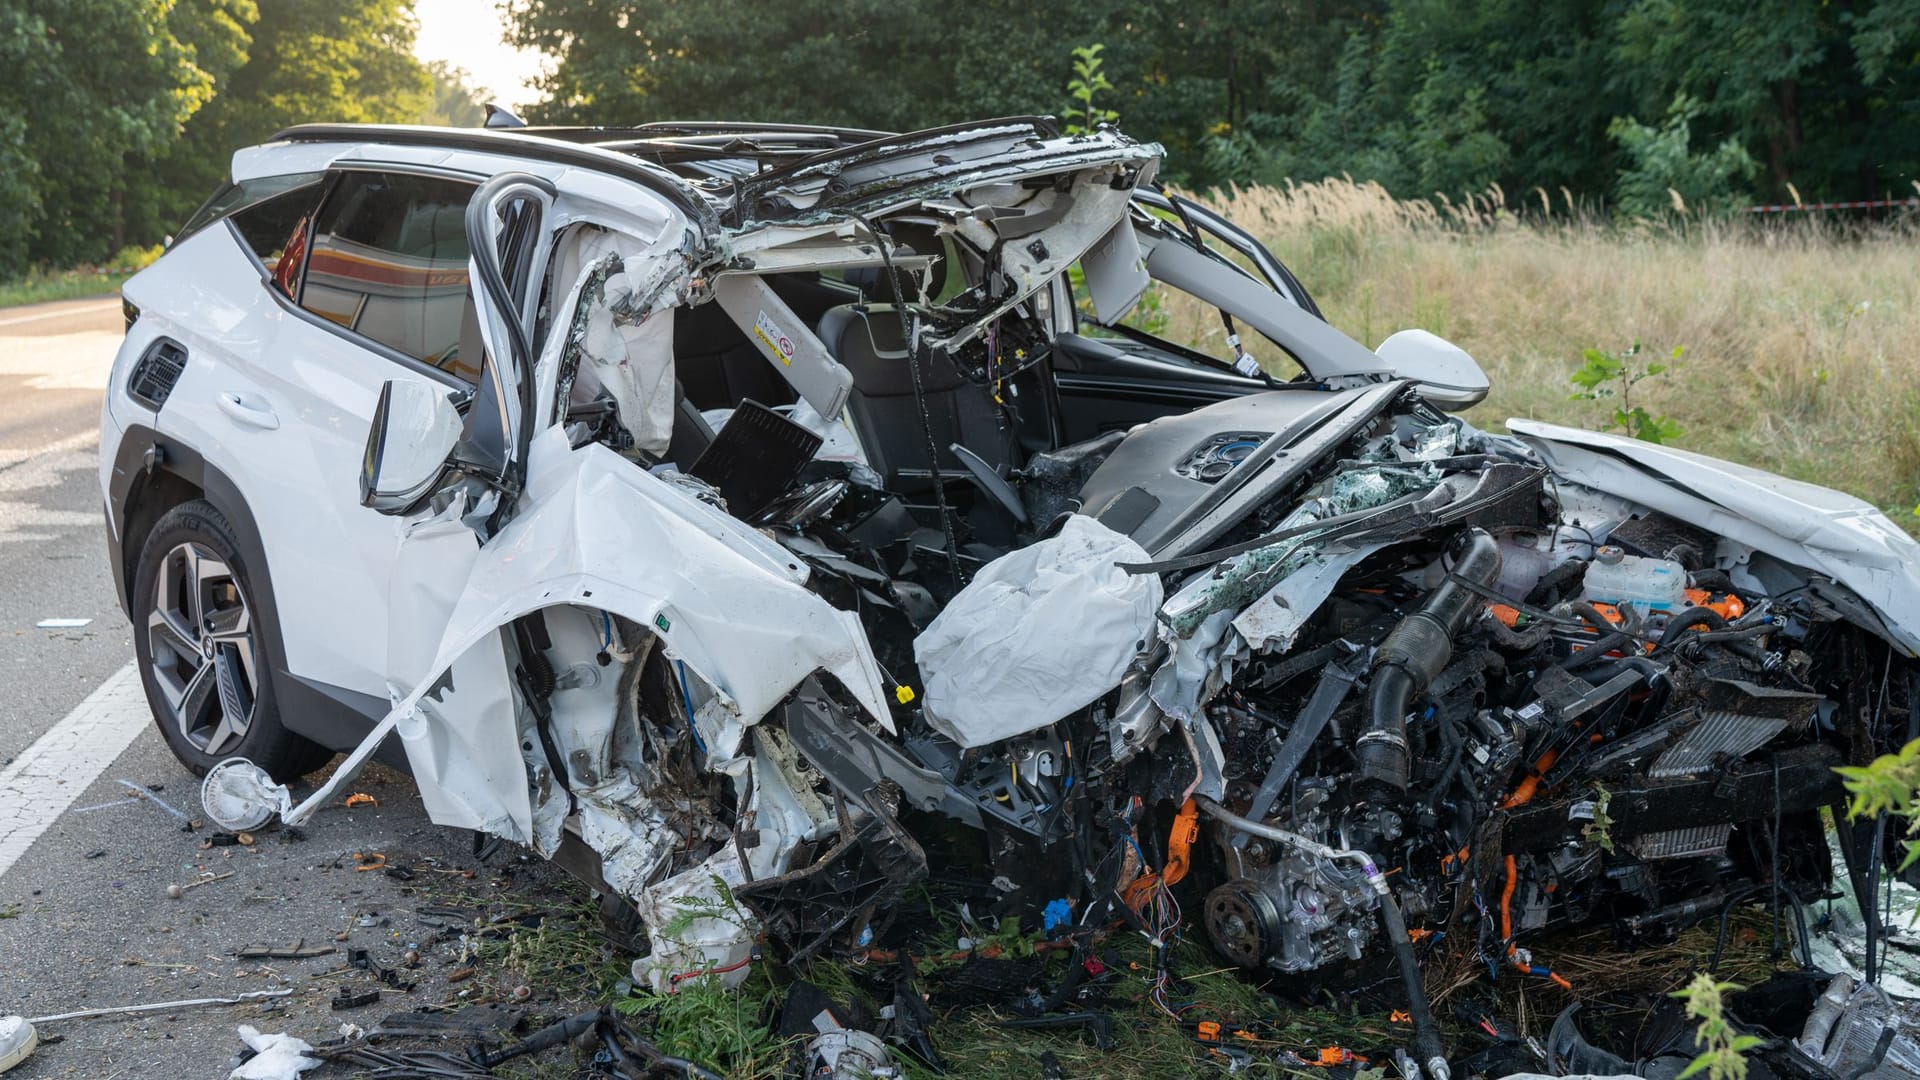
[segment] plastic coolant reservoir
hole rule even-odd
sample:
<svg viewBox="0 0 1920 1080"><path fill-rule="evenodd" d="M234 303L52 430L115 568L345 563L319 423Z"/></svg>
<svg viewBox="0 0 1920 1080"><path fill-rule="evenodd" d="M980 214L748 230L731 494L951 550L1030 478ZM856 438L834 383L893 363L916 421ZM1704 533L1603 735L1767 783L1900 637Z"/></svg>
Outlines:
<svg viewBox="0 0 1920 1080"><path fill-rule="evenodd" d="M1674 561L1625 555L1617 546L1600 547L1584 574L1583 597L1589 601L1615 605L1630 604L1642 612L1672 612L1689 606L1686 595L1687 573L1683 566Z"/></svg>

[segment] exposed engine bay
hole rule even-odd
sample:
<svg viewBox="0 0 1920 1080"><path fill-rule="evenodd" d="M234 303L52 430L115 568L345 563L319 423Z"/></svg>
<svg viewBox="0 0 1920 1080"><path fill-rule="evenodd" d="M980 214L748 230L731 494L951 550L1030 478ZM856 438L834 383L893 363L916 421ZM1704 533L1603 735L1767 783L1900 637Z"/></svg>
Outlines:
<svg viewBox="0 0 1920 1080"><path fill-rule="evenodd" d="M1263 294L1283 315L1241 316L1305 368L1289 383L1265 374L1239 347L1219 361L1112 329L1153 279L1196 282L1189 259L1230 266L1220 313L1252 275L1209 253L1178 203L1140 210L1153 156L1127 144L1105 158L1018 180L923 189L863 213L776 206L730 236L733 277L704 275L711 252L563 236L524 414L553 422L528 438L524 485L443 484L409 537L417 581L442 581L438 624L393 639L439 643L401 667L386 731L398 730L435 820L506 836L567 864L639 918L649 950L634 970L657 988L742 977L765 943L789 959L909 945L916 928L893 919L910 890L941 889L981 912L1066 935L1125 927L1164 943L1184 920L1249 976L1339 985L1399 972L1422 1064L1444 1077L1447 1058L1421 987L1421 956L1442 942L1521 978L1560 979L1528 940L1547 928L1607 921L1631 938L1661 940L1740 901L1800 907L1833 884L1822 810L1844 801L1835 773L1920 735L1915 545L1872 510L1842 496L1663 448L1521 420L1492 435L1447 412L1475 398L1435 377L1409 378L1327 326L1292 280ZM1841 822L1856 874L1882 856ZM861 189L844 176L812 192L826 203ZM1089 298L1066 283L1074 263L1088 265Z"/></svg>
<svg viewBox="0 0 1920 1080"><path fill-rule="evenodd" d="M1123 672L1115 689L1052 720L1032 688L1067 684L1092 658L1063 640L1064 662L977 646L965 653L1003 662L986 681L1021 685L1035 705L1006 737L983 742L941 721L938 697L895 704L896 739L875 728L826 680L812 680L754 740L805 763L797 778L839 819L838 840L810 862L732 892L794 954L885 940L888 908L933 867L985 862L999 910L1038 925L1048 904L1062 898L1079 925L1135 920L1157 934L1170 904L1199 921L1219 955L1253 973L1344 980L1398 957L1416 987L1412 939L1439 933L1524 976L1558 980L1550 958L1529 953L1528 936L1553 926L1609 921L1631 938L1661 940L1742 900L1803 906L1832 884L1821 809L1843 799L1833 769L1903 737L1916 707L1911 660L1843 615L1832 588L1676 518L1556 477L1524 441L1481 433L1394 386L1356 392L1315 457L1290 462L1268 497L1172 558L1174 529L1138 521L1140 561L1124 569L1166 589L1140 648L1122 639ZM889 493L857 484L850 469L764 517L778 540L810 565L822 596L860 614L883 670L905 688L936 680L908 647L952 590L946 555ZM1195 449L1261 440L1239 466L1289 435L1284 391L1200 410L1129 433L1081 488L1095 497L1134 479L1183 488ZM1264 405L1273 434L1249 434L1248 413ZM1176 450L1151 463L1132 451L1162 440ZM944 817L984 831L957 842ZM993 609L1012 622L1019 602L1000 597Z"/></svg>

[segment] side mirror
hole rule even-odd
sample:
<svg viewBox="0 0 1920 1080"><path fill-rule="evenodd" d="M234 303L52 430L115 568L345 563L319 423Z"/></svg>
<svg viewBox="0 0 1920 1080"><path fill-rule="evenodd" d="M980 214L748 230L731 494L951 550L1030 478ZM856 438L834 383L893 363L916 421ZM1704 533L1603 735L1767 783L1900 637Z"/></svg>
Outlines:
<svg viewBox="0 0 1920 1080"><path fill-rule="evenodd" d="M370 426L360 476L361 504L384 514L401 515L415 507L440 478L447 459L464 429L453 395L444 387L420 380L389 381L383 387Z"/></svg>
<svg viewBox="0 0 1920 1080"><path fill-rule="evenodd" d="M1449 412L1463 410L1485 399L1490 390L1490 380L1477 362L1460 347L1425 330L1409 329L1392 334L1374 352L1387 364L1395 376L1414 380L1421 395L1434 405Z"/></svg>

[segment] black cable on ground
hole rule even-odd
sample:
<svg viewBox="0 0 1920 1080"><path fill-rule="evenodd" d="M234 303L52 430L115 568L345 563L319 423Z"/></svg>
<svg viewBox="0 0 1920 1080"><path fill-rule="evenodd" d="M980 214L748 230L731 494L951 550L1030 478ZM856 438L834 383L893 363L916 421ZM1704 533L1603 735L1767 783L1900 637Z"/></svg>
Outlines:
<svg viewBox="0 0 1920 1080"><path fill-rule="evenodd" d="M1398 961L1409 1002L1408 1008L1415 1030L1414 1049L1420 1064L1431 1072L1438 1073L1432 1063L1439 1062L1443 1070L1445 1058L1438 1026L1432 1012L1408 931L1399 908L1389 892L1383 891L1378 898L1382 920Z"/></svg>
<svg viewBox="0 0 1920 1080"><path fill-rule="evenodd" d="M932 480L953 586L956 593L963 585L957 547L957 537L940 467L938 446L932 432L929 408L926 399L920 360L920 352L906 313L906 292L891 256L891 236L880 232L874 224L863 216L849 212L848 216L858 222L874 236L886 271L894 291L894 310L899 322L903 345L907 352L910 377L916 409L929 454L928 467Z"/></svg>
<svg viewBox="0 0 1920 1080"><path fill-rule="evenodd" d="M1867 859L1864 896L1857 895L1865 928L1865 961L1863 967L1864 981L1877 984L1879 976L1877 948L1880 935L1878 875L1880 871L1880 853L1883 846L1887 816L1883 810L1876 818L1871 847Z"/></svg>

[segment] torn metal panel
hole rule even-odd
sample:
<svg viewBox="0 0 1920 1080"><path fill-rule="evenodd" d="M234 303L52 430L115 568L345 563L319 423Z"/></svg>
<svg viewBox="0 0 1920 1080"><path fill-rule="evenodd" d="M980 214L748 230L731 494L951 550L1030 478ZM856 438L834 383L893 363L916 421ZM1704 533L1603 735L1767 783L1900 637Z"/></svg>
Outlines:
<svg viewBox="0 0 1920 1080"><path fill-rule="evenodd" d="M1378 551L1383 545L1350 546L1335 544L1313 554L1234 617L1231 624L1250 650L1283 652L1291 648L1298 634L1331 594L1343 576Z"/></svg>
<svg viewBox="0 0 1920 1080"><path fill-rule="evenodd" d="M1280 541L1237 556L1191 581L1166 604L1170 630L1176 637L1190 634L1214 613L1228 610L1239 612L1281 580L1312 564L1325 565L1325 559L1310 536L1294 541ZM1412 467L1385 466L1340 472L1275 527L1275 532L1298 528L1317 521L1382 506L1402 496L1433 489L1441 475L1427 463Z"/></svg>
<svg viewBox="0 0 1920 1080"><path fill-rule="evenodd" d="M1885 620L1885 631L1909 657L1920 653L1920 627L1912 622L1920 611L1920 546L1868 503L1835 491L1677 449L1611 435L1516 418L1508 421L1508 429L1521 436L1565 479L1635 501L1790 563L1823 572L1860 595Z"/></svg>
<svg viewBox="0 0 1920 1080"><path fill-rule="evenodd" d="M434 821L527 842L532 838L532 813L524 781L510 786L502 781L521 778L518 737L498 738L498 731L517 731L515 699L508 681L504 646L497 635L476 640L447 667L436 668L435 643L458 599L481 550L477 537L463 520L468 500L458 493L442 512L409 526L400 545L389 586L393 602L389 610L389 692L396 704L424 683L428 688L399 730L424 801ZM445 717L472 718L434 733L427 726Z"/></svg>
<svg viewBox="0 0 1920 1080"><path fill-rule="evenodd" d="M708 984L732 989L748 979L757 926L751 915L732 900L732 891L748 881L738 852L727 846L699 865L671 877L635 896L636 907L648 928L650 947L648 955L632 962L633 977L658 992L672 992L686 985Z"/></svg>
<svg viewBox="0 0 1920 1080"><path fill-rule="evenodd" d="M828 151L790 166L762 172L740 187L726 224L745 230L770 224L815 221L856 213L872 217L910 203L985 184L1033 178L1104 165L1129 168L1136 174L1128 189L1148 179L1161 153L1158 145L1140 144L1113 129L1065 137L1047 120L1016 118L886 137L841 150Z"/></svg>
<svg viewBox="0 0 1920 1080"><path fill-rule="evenodd" d="M748 526L640 469L601 445L570 449L561 433L552 430L534 443L527 495L529 509L486 544L441 640L441 658L531 610L573 602L615 613L655 632L667 654L705 676L724 698L735 725L753 725L806 676L822 668L839 679L879 724L891 725L880 675L857 619L804 588L809 572L784 549ZM635 561L634 552L672 552L672 559ZM744 610L758 613L753 621L739 619Z"/></svg>

